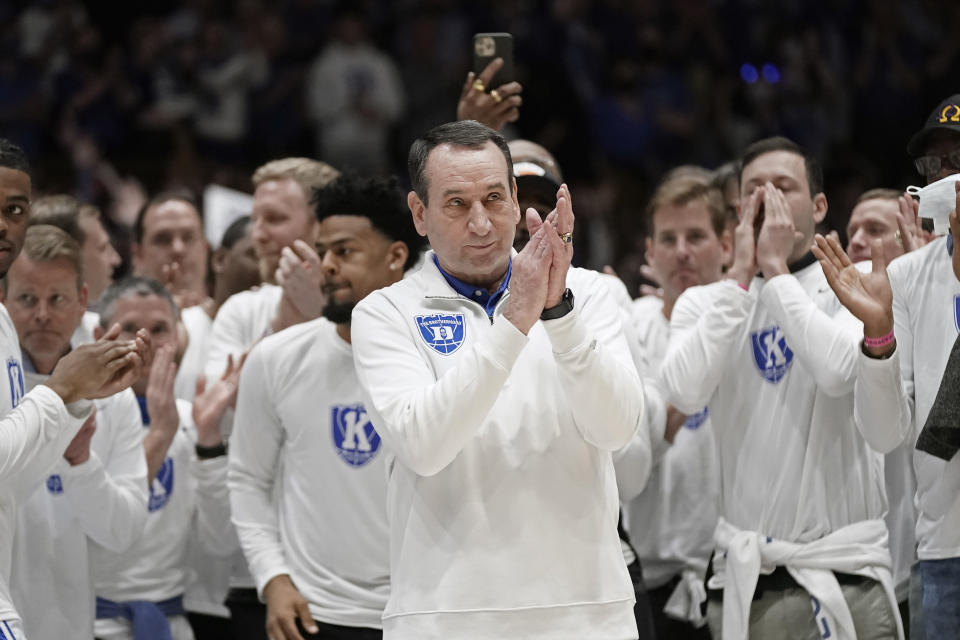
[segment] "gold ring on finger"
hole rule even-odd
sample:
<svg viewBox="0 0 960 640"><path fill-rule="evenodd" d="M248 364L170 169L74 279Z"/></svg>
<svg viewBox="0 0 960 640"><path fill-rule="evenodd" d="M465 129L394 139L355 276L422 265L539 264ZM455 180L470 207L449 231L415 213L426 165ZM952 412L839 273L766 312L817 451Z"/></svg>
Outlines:
<svg viewBox="0 0 960 640"><path fill-rule="evenodd" d="M898 246L903 247L901 232L897 230L894 235L895 241L896 242Z"/></svg>
<svg viewBox="0 0 960 640"><path fill-rule="evenodd" d="M560 238L565 244L571 244L573 240L573 236L572 232L562 233L557 232Z"/></svg>
<svg viewBox="0 0 960 640"><path fill-rule="evenodd" d="M472 88L477 91L481 93L485 91L485 87L483 81L478 78L473 83Z"/></svg>
<svg viewBox="0 0 960 640"><path fill-rule="evenodd" d="M497 90L493 90L490 92L490 96L494 99L496 103L500 103L503 99L500 95Z"/></svg>

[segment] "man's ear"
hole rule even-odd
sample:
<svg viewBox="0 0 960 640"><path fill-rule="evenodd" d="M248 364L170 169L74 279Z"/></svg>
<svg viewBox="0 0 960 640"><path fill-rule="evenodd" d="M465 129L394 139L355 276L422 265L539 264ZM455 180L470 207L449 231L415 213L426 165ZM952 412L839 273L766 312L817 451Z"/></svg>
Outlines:
<svg viewBox="0 0 960 640"><path fill-rule="evenodd" d="M525 213L521 209L518 202L518 193L516 181L516 177L512 177L512 187L511 198L515 211L515 217L514 224L517 225Z"/></svg>
<svg viewBox="0 0 960 640"><path fill-rule="evenodd" d="M220 274L223 270L226 262L227 252L228 251L221 247L213 251L211 258L211 268L214 274Z"/></svg>
<svg viewBox="0 0 960 640"><path fill-rule="evenodd" d="M395 241L388 247L387 254L387 260L390 271L397 273L399 279L403 273L403 268L406 263L409 256L409 249L405 243L400 241Z"/></svg>
<svg viewBox="0 0 960 640"><path fill-rule="evenodd" d="M827 213L828 207L827 198L823 192L816 194L813 199L814 209L814 222L819 223L823 221Z"/></svg>
<svg viewBox="0 0 960 640"><path fill-rule="evenodd" d="M79 294L79 300L83 308L86 309L88 301L88 295L89 297L88 288L85 282L81 287Z"/></svg>
<svg viewBox="0 0 960 640"><path fill-rule="evenodd" d="M733 251L733 237L729 229L725 228L719 238L721 246L722 262L725 267L728 267L732 265Z"/></svg>
<svg viewBox="0 0 960 640"><path fill-rule="evenodd" d="M425 216L425 206L415 191L409 191L407 200L409 209L410 209L415 227L419 235L425 237L427 236Z"/></svg>

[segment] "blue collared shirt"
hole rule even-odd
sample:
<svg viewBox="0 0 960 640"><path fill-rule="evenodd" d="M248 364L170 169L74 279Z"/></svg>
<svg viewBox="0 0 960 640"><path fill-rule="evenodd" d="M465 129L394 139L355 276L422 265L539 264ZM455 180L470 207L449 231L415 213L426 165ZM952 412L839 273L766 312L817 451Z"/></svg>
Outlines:
<svg viewBox="0 0 960 640"><path fill-rule="evenodd" d="M435 253L433 260L439 271L454 290L461 295L478 303L485 309L488 317L492 317L495 307L507 290L511 275L512 265L512 257L508 263L507 271L502 283L495 292L491 293L486 289L465 282L447 273L440 265Z"/></svg>
<svg viewBox="0 0 960 640"><path fill-rule="evenodd" d="M948 255L952 256L954 245L954 239L952 234L948 234L946 243Z"/></svg>

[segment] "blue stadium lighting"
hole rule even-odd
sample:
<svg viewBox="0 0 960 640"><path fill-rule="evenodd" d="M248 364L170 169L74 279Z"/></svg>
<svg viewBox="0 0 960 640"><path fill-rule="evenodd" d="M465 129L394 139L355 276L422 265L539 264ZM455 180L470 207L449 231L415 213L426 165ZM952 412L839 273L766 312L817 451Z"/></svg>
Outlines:
<svg viewBox="0 0 960 640"><path fill-rule="evenodd" d="M767 63L762 66L762 75L765 81L772 84L775 84L779 82L781 77L779 69L774 65L770 63Z"/></svg>

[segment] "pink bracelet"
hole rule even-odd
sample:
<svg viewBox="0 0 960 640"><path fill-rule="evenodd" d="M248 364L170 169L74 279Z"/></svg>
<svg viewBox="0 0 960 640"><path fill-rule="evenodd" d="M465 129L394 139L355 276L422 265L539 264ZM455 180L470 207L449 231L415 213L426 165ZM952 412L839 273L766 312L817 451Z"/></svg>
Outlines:
<svg viewBox="0 0 960 640"><path fill-rule="evenodd" d="M863 342L867 347L876 348L884 347L894 342L895 338L893 329L887 334L878 338L872 338L864 336Z"/></svg>
<svg viewBox="0 0 960 640"><path fill-rule="evenodd" d="M749 291L749 288L743 284L739 282L737 282L737 284L741 289L745 291Z"/></svg>

